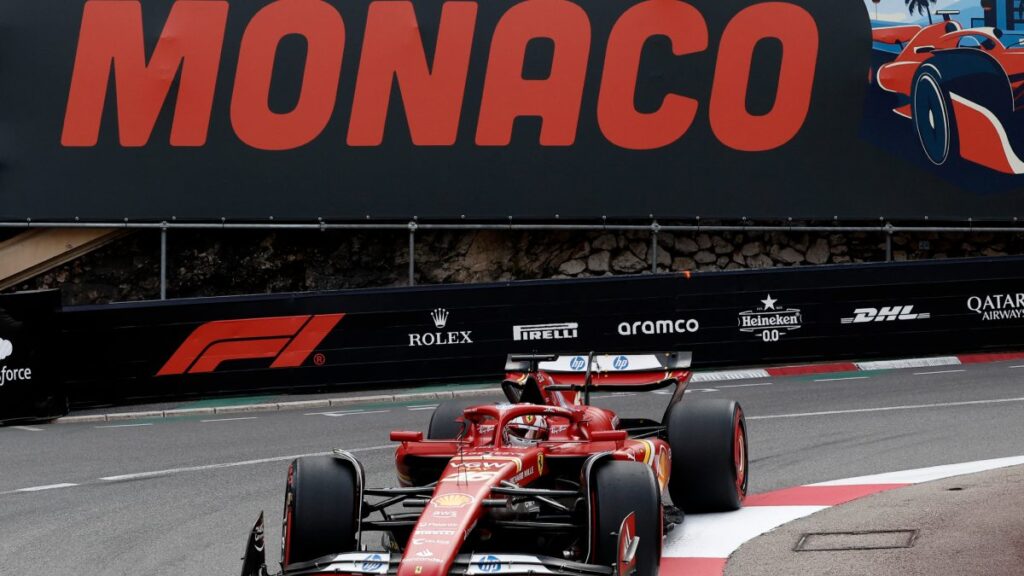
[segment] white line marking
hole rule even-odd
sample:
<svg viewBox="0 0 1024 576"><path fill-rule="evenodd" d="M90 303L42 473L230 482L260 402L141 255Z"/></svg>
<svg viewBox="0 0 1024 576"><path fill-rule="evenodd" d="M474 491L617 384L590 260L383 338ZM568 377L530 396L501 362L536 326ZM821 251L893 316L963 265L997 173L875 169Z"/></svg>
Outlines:
<svg viewBox="0 0 1024 576"><path fill-rule="evenodd" d="M947 370L924 372L916 372L912 375L928 375L941 374L954 373L965 372L965 369L956 369L954 370Z"/></svg>
<svg viewBox="0 0 1024 576"><path fill-rule="evenodd" d="M11 428L14 428L22 430L36 432L43 431L43 429L29 426L14 426Z"/></svg>
<svg viewBox="0 0 1024 576"><path fill-rule="evenodd" d="M937 366L960 365L960 359L954 356L948 356L945 357L911 358L907 359L860 362L854 364L861 370L882 370L908 368L923 368Z"/></svg>
<svg viewBox="0 0 1024 576"><path fill-rule="evenodd" d="M97 426L94 428L122 428L135 427L152 426L152 423L138 423L136 424L131 424L109 425Z"/></svg>
<svg viewBox="0 0 1024 576"><path fill-rule="evenodd" d="M274 457L242 461L204 465L168 469L103 477L98 480L108 482L157 477L188 472L195 472L261 464L291 460L302 457L331 455L330 451L313 453ZM395 444L350 449L349 452L355 453L395 448Z"/></svg>
<svg viewBox="0 0 1024 576"><path fill-rule="evenodd" d="M203 423L222 422L232 421L247 420L256 419L259 417L253 416L246 417L223 418L219 419L206 419L199 421Z"/></svg>
<svg viewBox="0 0 1024 576"><path fill-rule="evenodd" d="M739 369L737 370L731 370L708 372L699 372L692 375L690 382L707 382L727 380L742 380L749 379L766 378L771 377L765 369Z"/></svg>
<svg viewBox="0 0 1024 576"><path fill-rule="evenodd" d="M321 415L332 417L339 417L353 415L376 414L385 413L389 413L390 410L362 411L364 410L355 410L351 411L335 411L327 412L307 413L306 416Z"/></svg>
<svg viewBox="0 0 1024 576"><path fill-rule="evenodd" d="M733 385L719 385L718 388L732 388L751 387L766 386L770 386L774 384L770 382L765 383L756 383Z"/></svg>
<svg viewBox="0 0 1024 576"><path fill-rule="evenodd" d="M1024 464L1024 456L1011 457L937 466L925 468L870 475L811 484L813 486L838 486L868 484L914 484L968 474L992 470L1009 466Z"/></svg>
<svg viewBox="0 0 1024 576"><path fill-rule="evenodd" d="M70 487L77 486L77 484L71 483L59 483L61 484L56 484L32 487L15 490L15 492L33 492Z"/></svg>
<svg viewBox="0 0 1024 576"><path fill-rule="evenodd" d="M1024 368L1024 365L1015 365L1013 366L1008 367L1012 369L1019 368Z"/></svg>
<svg viewBox="0 0 1024 576"><path fill-rule="evenodd" d="M788 414L757 416L746 416L747 420L777 419L819 416L894 411L920 409L954 407L963 406L1007 403L1024 402L1024 397L1011 398L942 403L913 405L905 405L875 408L857 409L829 411Z"/></svg>
<svg viewBox="0 0 1024 576"><path fill-rule="evenodd" d="M829 382L850 380L869 379L869 376L854 376L852 377L826 378L827 379L815 379L814 382Z"/></svg>
<svg viewBox="0 0 1024 576"><path fill-rule="evenodd" d="M438 405L433 405L410 406L409 405L408 410L413 411L417 411L432 410L438 407Z"/></svg>
<svg viewBox="0 0 1024 576"><path fill-rule="evenodd" d="M633 392L614 392L616 393L612 393L609 397L629 397L637 395L637 393Z"/></svg>

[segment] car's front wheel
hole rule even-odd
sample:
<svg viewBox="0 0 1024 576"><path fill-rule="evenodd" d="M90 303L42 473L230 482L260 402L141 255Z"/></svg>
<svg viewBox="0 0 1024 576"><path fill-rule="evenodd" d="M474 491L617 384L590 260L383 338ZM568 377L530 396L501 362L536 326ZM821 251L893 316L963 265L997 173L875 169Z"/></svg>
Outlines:
<svg viewBox="0 0 1024 576"><path fill-rule="evenodd" d="M292 462L289 468L285 499L282 530L282 566L286 568L292 564L309 561L329 554L351 552L357 550L357 539L359 507L361 500L355 470L348 462L328 456L298 458Z"/></svg>
<svg viewBox="0 0 1024 576"><path fill-rule="evenodd" d="M661 558L663 520L660 488L651 468L639 462L608 461L598 464L592 482L592 494L594 510L595 549L592 555L597 563L610 567L617 563L619 550L619 533L624 519L631 513L635 514L636 535L639 539L636 552L636 576L657 576Z"/></svg>

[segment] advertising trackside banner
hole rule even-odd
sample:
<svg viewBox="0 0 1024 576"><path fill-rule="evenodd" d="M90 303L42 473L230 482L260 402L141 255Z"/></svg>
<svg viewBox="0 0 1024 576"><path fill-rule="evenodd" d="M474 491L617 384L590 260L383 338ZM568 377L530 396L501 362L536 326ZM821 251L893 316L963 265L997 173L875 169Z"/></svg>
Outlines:
<svg viewBox="0 0 1024 576"><path fill-rule="evenodd" d="M3 0L0 11L0 220L221 220L298 220L388 218L561 219L677 217L1006 219L1024 213L1024 165L1014 151L1020 139L1015 103L1019 71L1009 36L979 29L970 48L958 22L936 19L934 26L871 21L865 0L577 0L397 0Z"/></svg>
<svg viewBox="0 0 1024 576"><path fill-rule="evenodd" d="M62 341L57 347L66 372L63 378L77 402L115 401L161 396L202 396L216 393L343 386L378 387L420 382L497 381L509 353L622 353L608 364L613 369L630 369L628 353L661 350L691 351L695 368L764 365L1024 349L1024 257L744 271L419 287L133 303L65 308L60 317ZM569 362L578 369L585 365L582 357Z"/></svg>
<svg viewBox="0 0 1024 576"><path fill-rule="evenodd" d="M60 292L55 290L0 294L0 423L13 418L43 419L63 415L67 409L67 398L53 367L58 341L54 319L60 307Z"/></svg>

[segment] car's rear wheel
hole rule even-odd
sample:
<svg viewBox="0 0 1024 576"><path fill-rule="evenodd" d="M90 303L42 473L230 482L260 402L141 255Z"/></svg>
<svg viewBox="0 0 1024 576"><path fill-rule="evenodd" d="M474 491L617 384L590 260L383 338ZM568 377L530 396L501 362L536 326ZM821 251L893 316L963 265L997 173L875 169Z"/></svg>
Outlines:
<svg viewBox="0 0 1024 576"><path fill-rule="evenodd" d="M740 508L747 492L748 476L748 461L745 420L741 406L734 400L685 400L672 406L667 417L667 432L672 454L672 471L669 488L673 503L687 513L732 511Z"/></svg>
<svg viewBox="0 0 1024 576"><path fill-rule="evenodd" d="M937 70L933 66L923 65L914 77L911 98L911 111L918 138L926 157L935 165L947 165L955 154L955 144L957 136L956 128L949 98L943 87Z"/></svg>
<svg viewBox="0 0 1024 576"><path fill-rule="evenodd" d="M434 440L451 440L456 439L462 430L464 420L463 415L465 409L482 404L480 401L468 400L455 400L441 403L434 411L428 427L427 439Z"/></svg>
<svg viewBox="0 0 1024 576"><path fill-rule="evenodd" d="M614 566L617 561L619 545L619 533L623 520L631 513L635 513L636 535L639 539L636 555L637 576L657 576L661 557L663 523L661 514L662 510L661 495L657 481L651 468L644 464L636 462L608 461L597 465L592 482L594 529L594 561L604 566Z"/></svg>
<svg viewBox="0 0 1024 576"><path fill-rule="evenodd" d="M282 566L309 561L329 554L351 552L357 549L358 516L361 497L355 471L349 463L329 456L298 458L292 462L289 468L285 500L282 531Z"/></svg>

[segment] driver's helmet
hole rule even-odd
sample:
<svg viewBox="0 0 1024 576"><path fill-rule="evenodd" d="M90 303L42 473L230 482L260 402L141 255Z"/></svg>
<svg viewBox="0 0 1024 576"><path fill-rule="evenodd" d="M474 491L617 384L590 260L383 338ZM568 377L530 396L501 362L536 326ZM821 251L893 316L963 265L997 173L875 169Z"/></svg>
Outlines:
<svg viewBox="0 0 1024 576"><path fill-rule="evenodd" d="M528 414L510 420L503 431L503 438L505 445L515 447L526 447L533 446L540 442L549 439L549 425L546 418L541 415Z"/></svg>

